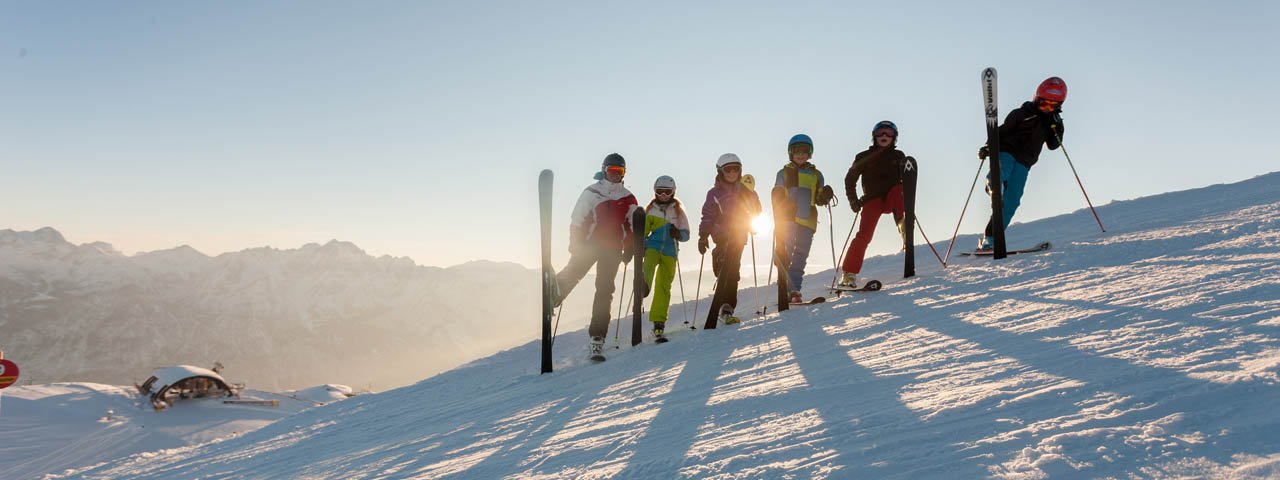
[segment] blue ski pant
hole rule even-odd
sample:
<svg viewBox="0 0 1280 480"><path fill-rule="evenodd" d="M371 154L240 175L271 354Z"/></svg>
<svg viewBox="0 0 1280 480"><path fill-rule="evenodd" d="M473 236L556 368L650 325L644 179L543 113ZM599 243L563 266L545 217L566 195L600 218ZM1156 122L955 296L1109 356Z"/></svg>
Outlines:
<svg viewBox="0 0 1280 480"><path fill-rule="evenodd" d="M1020 204L1029 174L1029 168L1017 161L1009 152L999 152L1001 181L1003 185L1002 207L1003 219L1003 226L1007 228ZM990 221L985 232L988 237L994 235L994 224ZM987 175L988 192L990 192L990 174Z"/></svg>
<svg viewBox="0 0 1280 480"><path fill-rule="evenodd" d="M795 222L788 222L784 227L788 229L785 233L787 241L786 245L789 250L788 284L790 291L801 291L804 273L814 236L816 231L800 224Z"/></svg>

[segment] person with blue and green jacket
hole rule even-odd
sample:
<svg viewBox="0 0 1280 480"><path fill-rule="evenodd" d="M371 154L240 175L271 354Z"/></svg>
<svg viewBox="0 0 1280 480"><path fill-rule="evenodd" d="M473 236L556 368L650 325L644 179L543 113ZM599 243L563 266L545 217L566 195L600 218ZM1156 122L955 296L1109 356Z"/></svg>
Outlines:
<svg viewBox="0 0 1280 480"><path fill-rule="evenodd" d="M813 143L810 137L804 134L796 134L788 143L788 163L776 174L775 191L782 193L774 201L782 204L774 205L776 226L784 240L781 254L787 268L789 294L791 303L802 302L801 288L805 269L818 222L818 211L816 206L826 206L834 195L833 189L825 183L824 175L810 162L813 152Z"/></svg>
<svg viewBox="0 0 1280 480"><path fill-rule="evenodd" d="M644 275L653 297L649 318L652 323L655 339L660 342L665 340L664 332L669 310L672 283L677 273L678 242L684 242L690 240L690 229L688 219L680 201L675 197L676 187L673 177L663 175L656 180L654 186L654 199L646 206L645 241L645 253L643 264Z"/></svg>

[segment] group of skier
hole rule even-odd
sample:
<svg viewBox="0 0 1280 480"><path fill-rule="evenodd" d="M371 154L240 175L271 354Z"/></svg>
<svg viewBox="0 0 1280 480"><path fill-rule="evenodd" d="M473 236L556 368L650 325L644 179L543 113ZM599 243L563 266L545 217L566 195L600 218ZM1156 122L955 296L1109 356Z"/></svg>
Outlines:
<svg viewBox="0 0 1280 480"><path fill-rule="evenodd" d="M636 235L644 235L642 259L645 284L635 285L643 297L654 295L649 315L656 341L664 341L672 286L678 267L679 244L693 238L688 215L676 194L676 181L665 174L653 183L653 198L643 208L623 183L627 161L616 152L605 157L594 183L583 190L572 212L568 263L553 279L551 298L557 307L594 264L596 268L596 289L588 331L590 358L600 361L609 323L618 266L635 256ZM716 282L705 327L735 323L741 259L752 231L752 222L763 210L751 175L744 175L742 160L731 152L718 157L714 185L706 194L696 237L699 254L711 253L711 270ZM804 302L801 292L807 260L818 225L818 206L835 206L835 193L820 170L811 161L815 142L806 134L796 134L787 144L788 161L776 174L771 195L775 235L774 261L790 303ZM892 213L900 232L913 226L904 224L903 166L915 161L897 148L898 126L887 120L876 123L871 130L872 145L856 155L845 177L845 196L849 207L860 216L857 232L840 265L839 288L859 289L858 276L880 216ZM1061 106L1066 96L1066 85L1059 77L1051 77L1040 84L1032 101L1011 112L1000 126L999 158L1003 198L1003 219L991 218L978 249L991 249L994 221L1008 226L1020 202L1030 168L1037 162L1042 146L1058 149L1063 133ZM641 207L645 213L644 232L635 232L630 221L632 211ZM988 158L989 146L979 148L979 158Z"/></svg>

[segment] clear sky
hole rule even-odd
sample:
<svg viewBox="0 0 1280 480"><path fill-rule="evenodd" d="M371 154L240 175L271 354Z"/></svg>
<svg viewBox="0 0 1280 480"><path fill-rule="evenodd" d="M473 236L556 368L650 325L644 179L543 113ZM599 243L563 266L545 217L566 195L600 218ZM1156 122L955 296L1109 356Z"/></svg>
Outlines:
<svg viewBox="0 0 1280 480"><path fill-rule="evenodd" d="M607 153L618 151L630 161L627 183L644 203L658 174L672 174L690 211L699 210L720 153L735 152L765 185L785 161L785 143L793 133L806 132L816 140L815 162L843 197L843 177L854 154L869 145L869 127L890 118L903 130L898 146L920 161L920 220L934 242L949 237L977 167L976 148L984 142L979 74L988 65L999 69L1001 114L1029 99L1039 81L1054 74L1067 80L1066 145L1095 203L1247 178L1276 169L1280 8L1276 2L718 2L115 2L0 2L0 228L56 227L74 242L107 241L128 254L188 244L210 255L264 245L285 249L333 238L354 242L371 253L412 257L421 264L450 265L476 259L537 263L536 176L543 167L556 171L556 265L564 263L569 208ZM1046 151L1033 171L1016 223L1085 207L1062 154ZM831 265L825 212L810 264ZM871 254L895 251L892 222L884 221ZM985 199L978 191L962 231L980 230ZM843 204L835 214L836 243L842 242L853 215Z"/></svg>

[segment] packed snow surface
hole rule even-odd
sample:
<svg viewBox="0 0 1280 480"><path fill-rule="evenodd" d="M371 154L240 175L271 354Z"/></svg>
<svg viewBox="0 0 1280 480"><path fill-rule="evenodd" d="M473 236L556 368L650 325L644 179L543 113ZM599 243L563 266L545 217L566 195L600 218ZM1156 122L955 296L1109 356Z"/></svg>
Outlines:
<svg viewBox="0 0 1280 480"><path fill-rule="evenodd" d="M960 258L943 271L925 246L916 249L920 276L902 281L900 255L872 259L862 277L885 280L885 291L829 299L828 303L760 316L746 315L743 324L710 331L684 329L681 305L673 306L672 342L628 348L625 329L618 350L610 337L605 364L585 362L584 331L560 332L555 348L556 373L538 375L538 343L531 342L404 388L314 408L226 441L135 456L69 473L66 478L879 478L1280 478L1280 173L1242 182L1113 203L1098 210L1109 231L1102 234L1088 210L1010 227L1009 244L1015 247L1051 240L1051 251L1005 259ZM741 313L770 295L743 290ZM819 290L832 279L829 273L812 275L806 285ZM537 334L537 312L529 312L530 338ZM967 235L957 245L968 248L976 239Z"/></svg>

